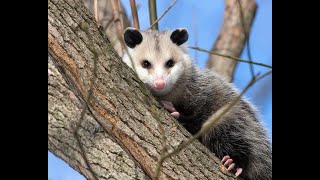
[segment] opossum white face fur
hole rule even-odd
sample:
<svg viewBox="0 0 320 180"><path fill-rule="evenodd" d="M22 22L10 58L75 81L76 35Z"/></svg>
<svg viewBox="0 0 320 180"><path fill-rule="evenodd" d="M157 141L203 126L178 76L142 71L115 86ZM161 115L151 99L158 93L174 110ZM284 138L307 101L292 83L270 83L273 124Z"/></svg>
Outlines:
<svg viewBox="0 0 320 180"><path fill-rule="evenodd" d="M123 59L133 70L135 70L139 78L145 83L155 96L162 96L168 94L172 89L177 81L183 74L186 67L190 66L192 62L189 57L183 44L188 40L188 33L186 29L177 29L173 31L164 31L160 32L156 31L145 31L141 32L134 28L130 27L124 30L124 40L128 48L129 56L126 52L123 57Z"/></svg>

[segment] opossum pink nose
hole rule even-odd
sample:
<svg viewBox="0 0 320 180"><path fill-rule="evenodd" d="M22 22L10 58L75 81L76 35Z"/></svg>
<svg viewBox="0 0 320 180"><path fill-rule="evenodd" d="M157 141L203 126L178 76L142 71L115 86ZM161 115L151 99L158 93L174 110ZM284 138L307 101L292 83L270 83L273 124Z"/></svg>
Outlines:
<svg viewBox="0 0 320 180"><path fill-rule="evenodd" d="M165 81L160 79L154 81L154 86L157 90L161 90L164 89L164 88L166 85Z"/></svg>

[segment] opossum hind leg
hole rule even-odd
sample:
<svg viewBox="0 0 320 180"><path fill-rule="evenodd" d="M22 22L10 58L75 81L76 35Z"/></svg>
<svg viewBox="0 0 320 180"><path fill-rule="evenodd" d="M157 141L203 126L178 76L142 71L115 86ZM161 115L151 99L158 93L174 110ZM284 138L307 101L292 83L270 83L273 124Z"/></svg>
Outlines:
<svg viewBox="0 0 320 180"><path fill-rule="evenodd" d="M228 156L224 156L221 162L227 169L229 171L233 170L231 171L234 172L236 177L237 177L241 174L243 169L241 168L235 168L235 163L233 163L233 159L229 158L231 157L227 155Z"/></svg>

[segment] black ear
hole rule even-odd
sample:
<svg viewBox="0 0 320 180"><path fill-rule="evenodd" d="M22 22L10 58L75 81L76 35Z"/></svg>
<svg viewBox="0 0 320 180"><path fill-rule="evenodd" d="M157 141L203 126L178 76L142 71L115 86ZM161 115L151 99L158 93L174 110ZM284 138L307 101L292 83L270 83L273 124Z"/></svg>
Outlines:
<svg viewBox="0 0 320 180"><path fill-rule="evenodd" d="M125 29L124 34L124 40L127 46L131 48L133 48L137 45L141 43L143 38L141 33L136 29L131 27L129 27Z"/></svg>
<svg viewBox="0 0 320 180"><path fill-rule="evenodd" d="M177 44L179 46L184 43L188 40L188 33L186 29L175 29L177 30L173 31L170 37L170 39L171 39L173 43Z"/></svg>

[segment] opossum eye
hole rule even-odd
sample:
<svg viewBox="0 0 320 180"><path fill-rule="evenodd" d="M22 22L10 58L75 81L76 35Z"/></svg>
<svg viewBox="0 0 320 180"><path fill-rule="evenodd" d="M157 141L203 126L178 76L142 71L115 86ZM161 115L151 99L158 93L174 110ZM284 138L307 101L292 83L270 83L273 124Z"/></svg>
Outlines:
<svg viewBox="0 0 320 180"><path fill-rule="evenodd" d="M170 68L174 66L174 61L171 59L166 62L166 67Z"/></svg>
<svg viewBox="0 0 320 180"><path fill-rule="evenodd" d="M151 63L147 60L144 60L142 63L142 67L148 69L151 67Z"/></svg>

